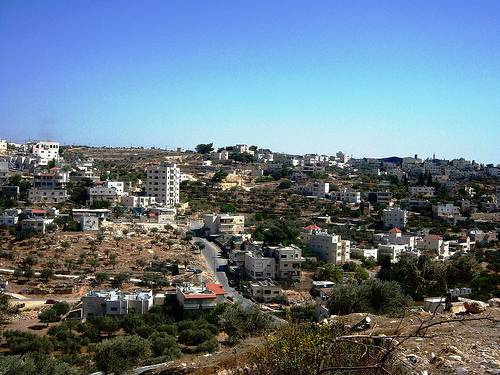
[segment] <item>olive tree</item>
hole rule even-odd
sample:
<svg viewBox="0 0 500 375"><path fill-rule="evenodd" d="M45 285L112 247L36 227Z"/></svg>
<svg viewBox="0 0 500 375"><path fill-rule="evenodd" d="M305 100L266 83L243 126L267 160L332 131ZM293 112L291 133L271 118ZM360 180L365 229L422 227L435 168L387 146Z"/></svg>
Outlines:
<svg viewBox="0 0 500 375"><path fill-rule="evenodd" d="M106 375L110 374L119 375L124 375L135 367L140 366L144 360L148 358L151 354L151 346L150 341L134 334L133 336L119 336L115 338L102 341L97 346L94 358L97 369L101 371Z"/></svg>

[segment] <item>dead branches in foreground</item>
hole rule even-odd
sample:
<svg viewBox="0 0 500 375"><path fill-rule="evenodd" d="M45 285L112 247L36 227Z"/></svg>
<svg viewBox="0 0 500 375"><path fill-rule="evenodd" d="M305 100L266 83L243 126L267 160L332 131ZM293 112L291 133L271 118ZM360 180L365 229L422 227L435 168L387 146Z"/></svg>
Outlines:
<svg viewBox="0 0 500 375"><path fill-rule="evenodd" d="M298 374L302 375L343 374L403 375L421 373L421 369L414 363L401 356L402 345L412 338L431 338L443 335L432 332L434 327L455 323L462 324L467 324L474 321L489 321L495 323L500 322L489 316L469 317L465 316L455 319L440 319L436 314L426 318L406 308L404 317L400 319L392 334L388 335L375 334L376 325L372 325L363 331L353 332L353 327L345 325L342 318L332 320L327 324L313 324L309 323L293 324L280 328L274 333L266 337L264 347L255 349L246 366L237 370L240 373L251 375L258 374L281 375ZM366 323L366 317L355 326L359 327ZM416 319L417 323L412 322Z"/></svg>

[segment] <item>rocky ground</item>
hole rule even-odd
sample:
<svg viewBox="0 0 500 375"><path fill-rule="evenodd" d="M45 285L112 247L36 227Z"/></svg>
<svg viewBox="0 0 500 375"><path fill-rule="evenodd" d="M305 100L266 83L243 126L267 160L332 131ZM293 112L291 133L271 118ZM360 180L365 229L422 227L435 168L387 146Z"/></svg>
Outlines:
<svg viewBox="0 0 500 375"><path fill-rule="evenodd" d="M401 319L370 315L372 325L370 329L356 333L360 335L370 334L374 335L399 336L394 340L398 357L418 374L432 374L441 375L454 374L461 375L484 374L500 374L500 308L488 308L485 312L469 315L444 314L433 316L426 313L411 314L405 318ZM203 374L224 375L232 374L235 369L243 366L250 351L257 345L261 345L260 339L253 338L243 342L234 348L224 348L216 354L205 356L186 356L179 360L172 362L167 366L147 373L151 375ZM341 318L346 325L354 325L364 318L367 314L352 314ZM436 324L426 330L418 332L422 321L426 324Z"/></svg>

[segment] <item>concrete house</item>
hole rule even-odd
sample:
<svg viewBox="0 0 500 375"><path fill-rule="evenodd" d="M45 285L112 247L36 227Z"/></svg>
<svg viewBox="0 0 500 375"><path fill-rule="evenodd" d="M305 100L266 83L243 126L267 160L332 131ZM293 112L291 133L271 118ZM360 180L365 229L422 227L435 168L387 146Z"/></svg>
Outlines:
<svg viewBox="0 0 500 375"><path fill-rule="evenodd" d="M176 291L177 299L183 308L184 310L203 309L214 309L219 304L223 302L227 292L222 289L223 284L208 284L200 286L193 286L189 283L183 283L182 287L177 286Z"/></svg>
<svg viewBox="0 0 500 375"><path fill-rule="evenodd" d="M426 236L420 241L418 241L417 245L418 249L423 250L436 250L439 256L441 256L444 258L448 258L450 254L449 253L449 242L443 240L442 236L431 234Z"/></svg>
<svg viewBox="0 0 500 375"><path fill-rule="evenodd" d="M399 206L396 206L383 210L383 219L385 228L396 228L400 229L405 227L407 223L408 217L408 211L400 208Z"/></svg>
<svg viewBox="0 0 500 375"><path fill-rule="evenodd" d="M116 290L112 290L92 291L88 293L81 298L82 304L82 319L92 316L103 315L127 315L131 309L135 309L140 313L146 313L153 305L153 294L151 290L145 291L138 289L133 292L124 292Z"/></svg>
<svg viewBox="0 0 500 375"><path fill-rule="evenodd" d="M204 214L204 230L205 234L210 235L215 235L219 234L226 235L240 234L244 232L244 215L222 214L216 214Z"/></svg>
<svg viewBox="0 0 500 375"><path fill-rule="evenodd" d="M300 233L300 240L309 245L311 251L316 255L318 259L338 265L342 264L350 260L350 241L342 240L339 235L329 234L326 230L324 231L319 227L315 225L311 225L303 229L305 230Z"/></svg>
<svg viewBox="0 0 500 375"><path fill-rule="evenodd" d="M262 253L256 252L246 252L244 260L244 271L246 275L249 279L256 280L261 280L270 278L272 279L276 278L276 262L275 258L269 257L264 257Z"/></svg>
<svg viewBox="0 0 500 375"><path fill-rule="evenodd" d="M301 274L301 270L300 267L301 263L305 262L305 258L302 257L302 250L294 245L287 246L269 247L267 250L271 256L273 256L276 261L276 277L279 279L283 279L300 278Z"/></svg>
<svg viewBox="0 0 500 375"><path fill-rule="evenodd" d="M266 281L259 281L250 284L251 292L253 298L260 302L271 302L277 297L281 296L283 293L282 287L272 282Z"/></svg>

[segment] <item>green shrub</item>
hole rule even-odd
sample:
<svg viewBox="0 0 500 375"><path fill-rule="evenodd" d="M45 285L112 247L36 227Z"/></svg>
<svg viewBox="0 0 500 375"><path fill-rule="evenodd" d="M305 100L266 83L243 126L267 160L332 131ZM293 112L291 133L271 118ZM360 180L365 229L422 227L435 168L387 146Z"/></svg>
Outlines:
<svg viewBox="0 0 500 375"><path fill-rule="evenodd" d="M197 345L193 352L198 354L205 353L211 353L216 352L219 348L219 344L216 338L212 336L212 338Z"/></svg>
<svg viewBox="0 0 500 375"><path fill-rule="evenodd" d="M335 286L329 296L329 300L327 306L331 314L344 315L356 312L363 312L377 314L392 314L402 309L402 305L407 305L411 302L410 298L404 295L400 286L396 281L389 281L369 280L361 284L341 285Z"/></svg>

